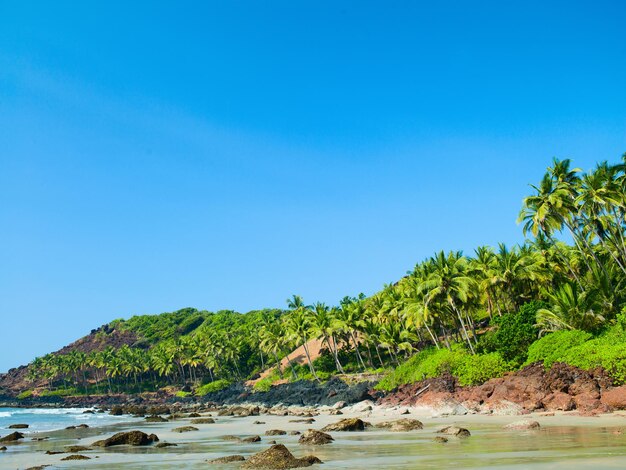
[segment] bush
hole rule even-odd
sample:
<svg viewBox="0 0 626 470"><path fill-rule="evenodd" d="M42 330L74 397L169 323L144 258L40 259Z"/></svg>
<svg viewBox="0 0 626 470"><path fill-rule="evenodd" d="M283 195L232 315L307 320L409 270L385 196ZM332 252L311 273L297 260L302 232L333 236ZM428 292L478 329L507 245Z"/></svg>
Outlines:
<svg viewBox="0 0 626 470"><path fill-rule="evenodd" d="M513 362L519 365L526 361L529 346L537 339L538 330L535 326L537 309L538 310L547 306L543 302L534 301L523 305L516 314L508 314L494 319L493 324L497 326L497 330L484 335L481 339L479 349L483 352L497 352L506 361Z"/></svg>
<svg viewBox="0 0 626 470"><path fill-rule="evenodd" d="M33 391L31 390L26 390L18 394L16 398L19 400L23 400L24 399L29 398L33 395Z"/></svg>
<svg viewBox="0 0 626 470"><path fill-rule="evenodd" d="M192 393L191 392L179 391L177 392L176 392L175 396L180 398L184 398L192 395Z"/></svg>
<svg viewBox="0 0 626 470"><path fill-rule="evenodd" d="M195 396L204 396L210 393L216 392L228 387L230 383L227 379L220 379L213 382L208 383L197 388L195 392Z"/></svg>
<svg viewBox="0 0 626 470"><path fill-rule="evenodd" d="M468 385L475 385L483 383L492 378L499 377L512 370L515 369L515 364L505 361L499 353L494 352L489 354L477 355L468 355L464 357L454 369L453 375L458 378L460 384L465 386Z"/></svg>
<svg viewBox="0 0 626 470"><path fill-rule="evenodd" d="M257 392L265 392L269 391L273 383L280 379L280 377L277 370L275 368L268 376L256 382L254 386L253 385L253 390Z"/></svg>
<svg viewBox="0 0 626 470"><path fill-rule="evenodd" d="M556 362L566 362L566 355L574 348L581 345L590 339L593 336L589 333L577 330L564 330L548 334L532 344L529 348L526 364L543 361L545 367L549 368Z"/></svg>

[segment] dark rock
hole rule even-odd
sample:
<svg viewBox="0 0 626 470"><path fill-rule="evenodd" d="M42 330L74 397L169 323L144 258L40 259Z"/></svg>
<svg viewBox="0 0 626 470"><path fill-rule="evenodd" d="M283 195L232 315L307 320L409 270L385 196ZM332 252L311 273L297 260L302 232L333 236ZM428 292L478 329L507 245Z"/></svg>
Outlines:
<svg viewBox="0 0 626 470"><path fill-rule="evenodd" d="M87 410L83 411L83 414L94 414L96 413L92 410Z"/></svg>
<svg viewBox="0 0 626 470"><path fill-rule="evenodd" d="M265 422L261 421L255 421L251 424L258 425L266 424Z"/></svg>
<svg viewBox="0 0 626 470"><path fill-rule="evenodd" d="M303 434L299 431L291 431L287 434L292 435L300 435Z"/></svg>
<svg viewBox="0 0 626 470"><path fill-rule="evenodd" d="M331 443L334 439L328 434L317 430L309 429L300 437L298 443L305 445L323 445Z"/></svg>
<svg viewBox="0 0 626 470"><path fill-rule="evenodd" d="M308 418L304 419L299 419L289 420L289 422L298 423L311 424L316 421L315 420L314 418Z"/></svg>
<svg viewBox="0 0 626 470"><path fill-rule="evenodd" d="M17 441L24 438L24 435L21 433L16 431L2 438L0 438L0 443L16 442Z"/></svg>
<svg viewBox="0 0 626 470"><path fill-rule="evenodd" d="M80 424L75 427L79 429L85 429L90 427L86 424Z"/></svg>
<svg viewBox="0 0 626 470"><path fill-rule="evenodd" d="M347 418L339 421L339 422L325 426L322 430L326 432L341 431L363 431L365 428L365 422L358 418Z"/></svg>
<svg viewBox="0 0 626 470"><path fill-rule="evenodd" d="M78 454L76 455L72 455L65 457L61 459L62 461L81 460L88 460L92 458L82 455Z"/></svg>
<svg viewBox="0 0 626 470"><path fill-rule="evenodd" d="M71 453L75 453L87 451L92 450L90 447L89 447L77 445L73 446L65 446L65 452Z"/></svg>
<svg viewBox="0 0 626 470"><path fill-rule="evenodd" d="M172 443L164 442L160 442L154 447L159 448L174 447L179 445Z"/></svg>
<svg viewBox="0 0 626 470"><path fill-rule="evenodd" d="M168 420L160 416L156 415L152 416L149 416L145 418L145 421L148 422L156 422L160 423L161 422L168 422Z"/></svg>
<svg viewBox="0 0 626 470"><path fill-rule="evenodd" d="M209 460L208 459L207 463L214 464L225 464L234 462L238 462L245 461L245 460L244 456L240 455L232 455Z"/></svg>
<svg viewBox="0 0 626 470"><path fill-rule="evenodd" d="M204 418L199 418L193 419L191 420L191 424L214 424L215 422L214 418L206 417Z"/></svg>
<svg viewBox="0 0 626 470"><path fill-rule="evenodd" d="M261 437L257 435L249 437L240 439L240 442L245 443L254 443L261 442Z"/></svg>
<svg viewBox="0 0 626 470"><path fill-rule="evenodd" d="M240 437L232 435L225 435L220 437L222 440L229 441L240 441L241 439Z"/></svg>
<svg viewBox="0 0 626 470"><path fill-rule="evenodd" d="M266 437L267 436L271 436L286 435L286 431L282 430L274 429L273 430L269 430L265 432Z"/></svg>
<svg viewBox="0 0 626 470"><path fill-rule="evenodd" d="M471 435L470 431L464 428L462 428L454 426L448 426L436 432L440 433L450 435L458 437L468 437Z"/></svg>
<svg viewBox="0 0 626 470"><path fill-rule="evenodd" d="M0 448L0 452L3 452L7 450L7 447L5 446L1 446Z"/></svg>
<svg viewBox="0 0 626 470"><path fill-rule="evenodd" d="M143 446L152 444L154 442L158 441L158 437L154 434L148 435L146 433L139 431L130 431L128 432L120 432L107 439L94 442L92 445L100 447L107 447L121 445Z"/></svg>
<svg viewBox="0 0 626 470"><path fill-rule="evenodd" d="M183 433L186 432L198 431L199 429L195 427L191 426L182 426L184 427L180 427L172 429L173 432Z"/></svg>
<svg viewBox="0 0 626 470"><path fill-rule="evenodd" d="M8 429L25 429L29 428L29 425L27 424L13 424L9 426Z"/></svg>
<svg viewBox="0 0 626 470"><path fill-rule="evenodd" d="M54 451L48 450L44 453L47 455L54 455L66 453L63 451Z"/></svg>
<svg viewBox="0 0 626 470"><path fill-rule="evenodd" d="M188 418L199 418L202 416L198 413L194 412L195 413L190 413L188 416Z"/></svg>
<svg viewBox="0 0 626 470"><path fill-rule="evenodd" d="M433 441L439 443L447 443L448 441L448 439L444 437L438 436L433 439Z"/></svg>
<svg viewBox="0 0 626 470"><path fill-rule="evenodd" d="M251 456L242 466L242 468L263 469L274 469L279 470L284 469L308 467L316 463L322 463L315 457L311 456L299 459L294 457L288 449L284 445L279 444L273 446L266 450Z"/></svg>
<svg viewBox="0 0 626 470"><path fill-rule="evenodd" d="M397 432L403 432L423 429L423 424L419 420L413 419L407 419L405 418L394 421L384 422L377 425L378 428L382 428Z"/></svg>

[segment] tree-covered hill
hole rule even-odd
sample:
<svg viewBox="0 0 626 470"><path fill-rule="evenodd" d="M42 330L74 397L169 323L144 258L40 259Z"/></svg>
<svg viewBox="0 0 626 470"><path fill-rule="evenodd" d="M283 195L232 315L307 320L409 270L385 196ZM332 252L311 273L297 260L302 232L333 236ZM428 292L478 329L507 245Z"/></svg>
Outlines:
<svg viewBox="0 0 626 470"><path fill-rule="evenodd" d="M166 388L199 395L274 367L274 371L255 385L262 390L278 380L324 380L335 374L374 372L387 375L379 386L384 389L447 372L456 376L462 384L475 384L519 368L530 361L544 361L547 366L560 360L584 368L604 367L618 384L626 381L626 317L622 314L626 301L626 155L617 163L602 162L589 173L572 167L570 160L555 160L524 201L518 218L527 241L517 246L477 247L473 253L442 251L422 261L397 282L370 296L343 297L336 305L310 304L294 294L282 309L252 311L245 314L227 311L213 313L189 308L159 315L145 315L114 321L90 335L89 340L34 360L27 370L29 383L21 383L22 392L40 394L136 392ZM305 354L304 365L287 361L287 367L276 366L291 351L301 346ZM316 359L308 348L311 339L321 340L324 352Z"/></svg>

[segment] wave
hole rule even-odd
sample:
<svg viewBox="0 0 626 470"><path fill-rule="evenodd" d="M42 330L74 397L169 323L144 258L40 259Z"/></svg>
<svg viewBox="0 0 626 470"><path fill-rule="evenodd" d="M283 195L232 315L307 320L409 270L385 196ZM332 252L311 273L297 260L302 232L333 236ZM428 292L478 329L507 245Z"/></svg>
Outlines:
<svg viewBox="0 0 626 470"><path fill-rule="evenodd" d="M0 418L11 417L12 415L12 413L10 412L0 412Z"/></svg>

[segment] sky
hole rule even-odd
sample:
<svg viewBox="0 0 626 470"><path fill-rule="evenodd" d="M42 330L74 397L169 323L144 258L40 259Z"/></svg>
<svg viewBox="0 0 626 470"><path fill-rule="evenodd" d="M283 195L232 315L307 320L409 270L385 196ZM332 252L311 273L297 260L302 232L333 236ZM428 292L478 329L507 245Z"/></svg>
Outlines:
<svg viewBox="0 0 626 470"><path fill-rule="evenodd" d="M210 310L282 307L292 294L334 305L345 295L372 294L439 250L461 250L470 255L478 245L517 244L524 240L516 218L530 184L538 182L552 158L572 158L574 165L588 171L600 160L617 161L626 150L626 3L621 1L431 2L241 1L223 2L44 2L0 0L0 372L55 350L113 319L193 307Z"/></svg>

